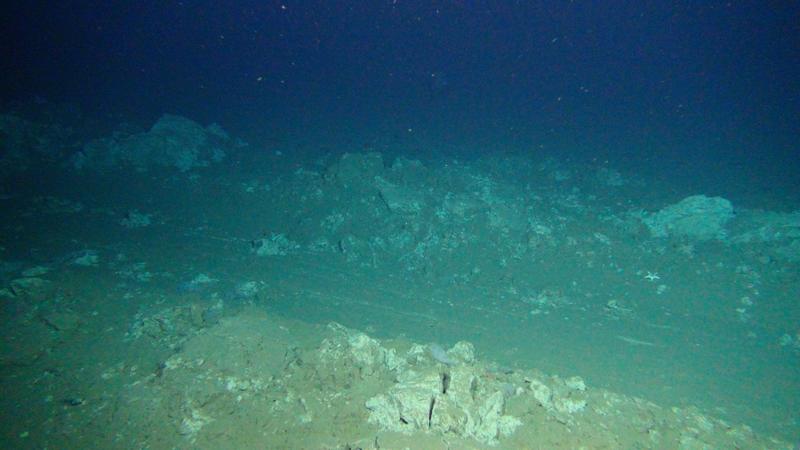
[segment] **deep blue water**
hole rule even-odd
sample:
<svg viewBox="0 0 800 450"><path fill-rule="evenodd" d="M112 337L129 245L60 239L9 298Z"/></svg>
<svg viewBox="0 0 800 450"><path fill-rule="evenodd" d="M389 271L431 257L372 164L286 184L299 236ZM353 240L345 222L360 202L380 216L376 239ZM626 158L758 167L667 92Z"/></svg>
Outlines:
<svg viewBox="0 0 800 450"><path fill-rule="evenodd" d="M366 2L306 1L49 2L41 1L5 9L1 99L24 100L37 96L52 102L72 102L91 112L137 118L148 125L165 111L186 115L202 123L217 122L237 134L282 136L315 129L329 141L353 139L354 131L367 140L403 139L411 145L424 140L426 153L548 152L585 158L656 160L666 173L690 171L689 184L708 171L691 172L693 166L707 166L726 176L753 176L748 167L778 167L778 179L753 179L761 188L798 183L796 157L800 104L800 5L796 2L724 1L633 1L589 2L436 1L383 0Z"/></svg>

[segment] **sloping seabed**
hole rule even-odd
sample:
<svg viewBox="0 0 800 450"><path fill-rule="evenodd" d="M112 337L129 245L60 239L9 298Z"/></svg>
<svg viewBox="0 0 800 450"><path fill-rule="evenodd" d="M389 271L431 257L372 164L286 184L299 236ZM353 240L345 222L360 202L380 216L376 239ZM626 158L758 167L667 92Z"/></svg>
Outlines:
<svg viewBox="0 0 800 450"><path fill-rule="evenodd" d="M99 138L84 137L57 123L37 123L6 113L3 124L2 314L3 440L18 448L482 448L787 448L798 435L799 280L800 212L750 210L706 193L642 195L656 190L654 182L610 167L534 156L488 156L472 161L393 159L379 153L332 152L304 161L279 148L256 151L217 126L204 127L180 116L165 116L149 129L125 127Z"/></svg>

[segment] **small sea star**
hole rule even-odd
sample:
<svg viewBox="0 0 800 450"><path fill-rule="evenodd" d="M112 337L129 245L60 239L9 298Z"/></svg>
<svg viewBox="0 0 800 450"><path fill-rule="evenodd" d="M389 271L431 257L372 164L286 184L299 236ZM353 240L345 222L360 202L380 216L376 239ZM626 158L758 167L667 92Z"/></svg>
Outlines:
<svg viewBox="0 0 800 450"><path fill-rule="evenodd" d="M660 277L657 272L650 272L648 271L644 278L652 282L660 279Z"/></svg>

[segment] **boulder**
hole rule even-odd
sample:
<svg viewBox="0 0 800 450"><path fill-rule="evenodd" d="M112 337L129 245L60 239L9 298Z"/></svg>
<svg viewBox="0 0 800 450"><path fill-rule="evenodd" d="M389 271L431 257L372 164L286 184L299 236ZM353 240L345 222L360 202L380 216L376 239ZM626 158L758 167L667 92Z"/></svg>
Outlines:
<svg viewBox="0 0 800 450"><path fill-rule="evenodd" d="M204 128L199 124L184 117L167 114L159 119L149 131L134 134L116 133L110 137L96 139L87 143L82 150L73 157L73 166L78 169L89 168L109 168L117 166L130 167L143 171L157 167L176 169L184 173L195 168L208 166L212 163L221 161L226 155L225 148L231 146L230 138L219 126L213 125Z"/></svg>
<svg viewBox="0 0 800 450"><path fill-rule="evenodd" d="M703 195L696 195L685 198L676 204L668 206L653 214L645 215L643 222L649 229L653 237L681 237L700 241L716 239L725 239L726 235L725 224L734 217L734 210L730 201L720 197L707 197Z"/></svg>

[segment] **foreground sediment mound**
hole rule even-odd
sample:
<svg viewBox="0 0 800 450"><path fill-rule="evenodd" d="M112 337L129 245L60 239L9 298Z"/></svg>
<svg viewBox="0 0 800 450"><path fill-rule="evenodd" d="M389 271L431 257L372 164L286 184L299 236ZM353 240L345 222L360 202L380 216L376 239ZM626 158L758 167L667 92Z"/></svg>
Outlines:
<svg viewBox="0 0 800 450"><path fill-rule="evenodd" d="M334 323L322 330L321 344L304 346L297 339L312 342L307 331L304 338L272 318L259 314L244 314L199 331L154 372L127 387L115 415L116 435L139 447L190 446L194 448L231 448L233 439L237 448L286 446L296 448L440 448L483 448L488 445L500 448L561 447L568 448L790 448L789 444L760 437L746 426L733 426L692 409L664 408L645 401L586 386L580 377L549 376L534 370L501 369L475 357L471 344L462 341L442 354L437 346L381 341Z"/></svg>

